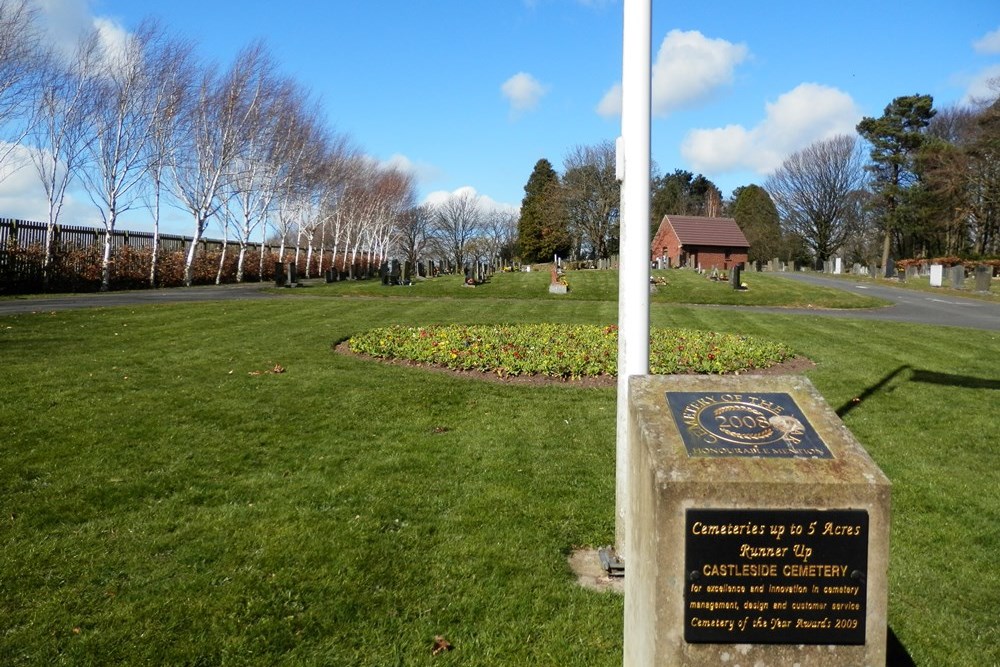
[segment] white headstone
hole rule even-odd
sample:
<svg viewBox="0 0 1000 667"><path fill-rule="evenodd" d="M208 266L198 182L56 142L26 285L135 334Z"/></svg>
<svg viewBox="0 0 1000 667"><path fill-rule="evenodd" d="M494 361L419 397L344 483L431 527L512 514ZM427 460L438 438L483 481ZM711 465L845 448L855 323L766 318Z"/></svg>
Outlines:
<svg viewBox="0 0 1000 667"><path fill-rule="evenodd" d="M943 265L935 264L930 266L930 285L933 287L941 287L943 283Z"/></svg>
<svg viewBox="0 0 1000 667"><path fill-rule="evenodd" d="M843 265L842 258L838 257L835 260L834 274L840 275L843 271Z"/></svg>

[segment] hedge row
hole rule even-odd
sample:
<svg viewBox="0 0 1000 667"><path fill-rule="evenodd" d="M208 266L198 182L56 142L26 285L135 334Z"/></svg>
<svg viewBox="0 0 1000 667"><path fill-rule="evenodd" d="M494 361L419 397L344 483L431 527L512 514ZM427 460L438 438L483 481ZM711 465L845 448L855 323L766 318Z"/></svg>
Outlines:
<svg viewBox="0 0 1000 667"><path fill-rule="evenodd" d="M47 291L74 292L97 291L101 284L102 247L93 246L56 251L50 267ZM45 290L43 268L44 250L39 244L0 252L0 293L33 293ZM111 263L111 290L149 288L152 249L123 247L116 250ZM184 268L186 257L184 251L160 252L155 283L159 287L183 286ZM217 250L198 252L193 263L193 284L215 284L222 252ZM260 273L260 252L254 249L248 251L244 260L243 282L268 281L273 280L276 257L270 253L265 254L263 277ZM226 253L221 279L225 283L236 283L238 249L230 248ZM298 270L304 275L305 262L300 260Z"/></svg>

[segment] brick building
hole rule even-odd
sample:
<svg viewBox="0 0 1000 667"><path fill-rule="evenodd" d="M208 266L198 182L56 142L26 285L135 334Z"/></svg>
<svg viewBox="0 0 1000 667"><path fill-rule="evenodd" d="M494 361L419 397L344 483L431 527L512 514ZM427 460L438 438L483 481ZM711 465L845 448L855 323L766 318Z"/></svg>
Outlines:
<svg viewBox="0 0 1000 667"><path fill-rule="evenodd" d="M661 258L667 258L671 267L686 266L708 270L714 268L725 270L748 260L749 243L734 219L668 215L663 218L651 245L651 259L655 261Z"/></svg>

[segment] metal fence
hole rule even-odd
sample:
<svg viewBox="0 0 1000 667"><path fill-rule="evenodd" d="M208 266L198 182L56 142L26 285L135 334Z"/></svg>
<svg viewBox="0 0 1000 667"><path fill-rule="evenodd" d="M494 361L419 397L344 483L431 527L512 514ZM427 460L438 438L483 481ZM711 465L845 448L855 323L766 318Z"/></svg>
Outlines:
<svg viewBox="0 0 1000 667"><path fill-rule="evenodd" d="M5 218L0 218L0 251L5 251L14 247L25 248L33 245L44 246L48 227L46 223ZM53 250L60 250L104 245L106 232L103 228L85 226L55 225L53 229ZM153 247L154 233L148 232L117 229L112 233L111 245L113 249L124 247L139 249ZM187 249L190 245L194 237L168 234L159 234L161 250L167 252ZM220 250L225 243L230 247L238 247L239 243L232 240L227 241L203 238L198 241L204 250ZM250 243L249 248L260 249L261 243ZM272 246L264 246L270 250Z"/></svg>
<svg viewBox="0 0 1000 667"><path fill-rule="evenodd" d="M55 261L49 271L44 270L42 261L48 226L40 222L0 218L0 294L54 290L75 291L94 289L99 282L99 257L107 236L107 231L100 227L57 225L52 228L52 251ZM141 287L143 270L136 265L137 252L151 256L154 233L121 229L111 234L112 257L116 265L113 281L117 281L119 287ZM192 237L161 233L158 258L187 254L193 241ZM227 255L234 258L238 253L239 243L231 240L199 239L196 257L206 258L228 248ZM265 243L263 250L266 257L277 256L277 247ZM250 243L248 249L252 256L262 250L261 243ZM165 284L175 284L179 278L164 276ZM245 266L245 270L255 275L254 267ZM158 271L158 283L162 274ZM203 273L209 269L201 267Z"/></svg>

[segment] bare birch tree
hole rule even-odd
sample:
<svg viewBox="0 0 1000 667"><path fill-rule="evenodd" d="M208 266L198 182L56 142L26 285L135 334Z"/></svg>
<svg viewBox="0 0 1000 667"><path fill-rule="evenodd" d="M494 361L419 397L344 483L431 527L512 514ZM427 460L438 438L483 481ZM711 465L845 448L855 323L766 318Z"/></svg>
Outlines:
<svg viewBox="0 0 1000 667"><path fill-rule="evenodd" d="M31 128L31 121L34 117L30 104L42 82L41 73L45 70L41 66L46 56L40 47L35 19L37 12L31 0L0 0L0 127L4 133L0 145L0 182L23 165L22 161L13 159L20 144Z"/></svg>
<svg viewBox="0 0 1000 667"><path fill-rule="evenodd" d="M154 22L144 22L138 30L126 37L124 43L100 48L97 68L93 78L94 96L89 122L92 134L87 143L87 169L80 171L81 180L92 201L99 209L105 230L101 270L101 291L109 290L113 236L119 216L132 208L139 199L141 187L150 166L151 148L156 129L155 124L163 106L170 102L160 84L162 76L153 69L162 64L155 57L164 50L165 34Z"/></svg>
<svg viewBox="0 0 1000 667"><path fill-rule="evenodd" d="M99 55L98 33L94 32L80 40L73 63L65 63L52 54L45 59L46 68L44 74L47 84L39 90L35 100L34 117L28 139L28 149L45 194L47 206L47 225L43 264L43 279L47 285L50 279L55 228L64 203L68 186L80 169L91 136L87 124L94 98L94 75Z"/></svg>
<svg viewBox="0 0 1000 667"><path fill-rule="evenodd" d="M228 70L220 76L214 68L206 69L184 123L183 148L171 166L175 195L185 209L192 214L194 225L192 241L185 260L184 283L189 286L193 283L193 266L198 244L210 218L218 213L223 203L220 196L241 148L240 142L265 94L263 73L269 65L269 58L261 42L242 50Z"/></svg>
<svg viewBox="0 0 1000 667"><path fill-rule="evenodd" d="M149 205L153 220L153 241L150 265L149 281L150 287L156 287L160 249L160 223L162 195L169 173L169 167L175 159L185 105L190 102L195 75L191 43L172 39L150 43L147 55L151 79L151 94L155 97L154 114L150 121L150 134L147 146L147 166Z"/></svg>

